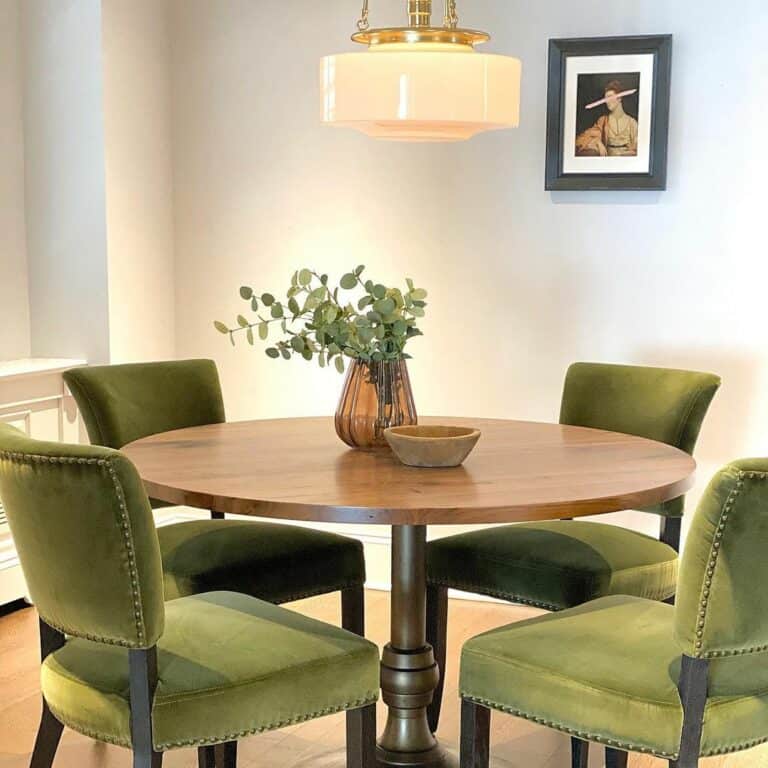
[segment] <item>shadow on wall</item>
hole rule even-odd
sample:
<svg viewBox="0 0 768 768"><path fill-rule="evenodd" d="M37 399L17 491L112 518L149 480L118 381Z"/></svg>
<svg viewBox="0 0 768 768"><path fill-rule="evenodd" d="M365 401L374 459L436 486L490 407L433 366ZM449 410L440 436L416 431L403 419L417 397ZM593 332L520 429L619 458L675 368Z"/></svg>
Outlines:
<svg viewBox="0 0 768 768"><path fill-rule="evenodd" d="M752 352L745 351L741 354L733 351L707 347L678 349L670 348L640 351L634 359L642 364L709 372L719 375L723 382L704 422L695 455L703 470L711 466L713 471L729 461L748 456L752 438L751 431L759 398L765 394L760 391L761 366L758 357ZM699 484L706 478L699 476Z"/></svg>

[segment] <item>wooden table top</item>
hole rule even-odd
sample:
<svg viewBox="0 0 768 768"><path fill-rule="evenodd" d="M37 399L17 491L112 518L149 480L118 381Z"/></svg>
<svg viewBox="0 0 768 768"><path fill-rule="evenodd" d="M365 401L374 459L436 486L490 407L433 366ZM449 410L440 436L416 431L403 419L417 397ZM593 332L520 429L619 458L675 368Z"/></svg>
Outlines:
<svg viewBox="0 0 768 768"><path fill-rule="evenodd" d="M575 517L644 507L680 496L692 486L695 463L686 453L661 443L622 434L554 424L466 418L425 418L419 422L472 426L483 431L478 445L462 467L450 469L419 469L402 466L389 450L366 452L348 449L336 436L331 418L307 418L230 423L191 428L148 437L126 446L122 451L135 463L151 497L174 504L187 505L225 513L308 521L389 524L485 524Z"/></svg>

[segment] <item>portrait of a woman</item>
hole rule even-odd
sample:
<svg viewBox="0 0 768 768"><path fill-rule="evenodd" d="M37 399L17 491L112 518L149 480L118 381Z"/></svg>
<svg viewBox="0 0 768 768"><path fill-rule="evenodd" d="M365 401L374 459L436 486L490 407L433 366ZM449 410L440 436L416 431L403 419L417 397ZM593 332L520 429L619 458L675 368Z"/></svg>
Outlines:
<svg viewBox="0 0 768 768"><path fill-rule="evenodd" d="M591 127L578 133L576 139L576 155L583 157L599 157L636 156L638 151L638 120L625 110L624 101L627 96L635 96L637 89L628 88L620 80L612 79L604 85L603 98L584 106L586 110L603 109L603 113L594 122Z"/></svg>

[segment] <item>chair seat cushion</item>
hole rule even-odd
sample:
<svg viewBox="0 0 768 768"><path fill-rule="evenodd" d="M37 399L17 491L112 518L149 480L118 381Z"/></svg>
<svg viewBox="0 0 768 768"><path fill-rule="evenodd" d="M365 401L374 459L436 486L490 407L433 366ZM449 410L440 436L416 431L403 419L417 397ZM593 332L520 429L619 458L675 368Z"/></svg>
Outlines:
<svg viewBox="0 0 768 768"><path fill-rule="evenodd" d="M606 595L625 594L663 601L675 594L679 558L674 549L651 537L617 526L581 521L552 521L483 529L430 542L428 546L428 576L430 583L532 605L550 610L563 610Z"/></svg>
<svg viewBox="0 0 768 768"><path fill-rule="evenodd" d="M214 744L373 702L378 698L378 650L372 643L351 633L256 599L232 593L209 593L166 603L166 630L158 645L158 682L153 709L154 746L159 751L185 746ZM71 638L64 647L47 658L42 667L42 692L53 713L68 727L103 741L130 746L128 650Z"/></svg>
<svg viewBox="0 0 768 768"><path fill-rule="evenodd" d="M488 632L467 642L462 653L460 689L463 696L495 708L591 740L637 752L648 752L667 759L678 759L683 715L677 688L682 653L673 636L674 607L633 597L611 596L556 614L549 614ZM706 756L743 749L768 735L768 653L715 660L710 673L710 699L706 709L703 748Z"/></svg>
<svg viewBox="0 0 768 768"><path fill-rule="evenodd" d="M165 526L158 529L163 566L165 596L166 600L212 591L230 591L244 593L274 603L281 603L365 584L365 568L362 544L357 540L330 533L296 526L236 520L200 520Z"/></svg>

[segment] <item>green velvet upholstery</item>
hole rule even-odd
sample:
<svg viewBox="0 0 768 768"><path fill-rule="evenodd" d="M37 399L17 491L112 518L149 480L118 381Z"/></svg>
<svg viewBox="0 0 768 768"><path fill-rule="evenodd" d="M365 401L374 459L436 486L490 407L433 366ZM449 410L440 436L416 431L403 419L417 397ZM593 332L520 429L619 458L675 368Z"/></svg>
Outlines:
<svg viewBox="0 0 768 768"><path fill-rule="evenodd" d="M363 585L365 581L365 565L362 545L356 540L320 531L292 526L222 520L181 523L160 528L158 533L164 576L165 596L167 600L209 591L236 591L276 603ZM86 425L91 443L119 449L129 442L161 432L225 421L225 412L216 364L208 359L153 363L87 367L67 371L63 376L77 402ZM168 506L162 502L151 500L153 508Z"/></svg>
<svg viewBox="0 0 768 768"><path fill-rule="evenodd" d="M559 613L547 615L497 629L470 640L463 649L460 688L462 696L486 706L539 722L586 739L628 751L647 752L675 761L680 753L683 713L678 687L682 655L711 658L701 755L708 756L738 751L768 741L768 599L765 588L768 574L768 458L732 463L713 479L697 511L682 564L679 599L676 607L628 596L610 596Z"/></svg>
<svg viewBox="0 0 768 768"><path fill-rule="evenodd" d="M678 565L677 552L667 545L643 534L614 526L582 521L555 521L484 529L442 539L431 544L428 551L429 574L431 583L557 611L606 595L630 594L655 600L664 600L675 594Z"/></svg>
<svg viewBox="0 0 768 768"><path fill-rule="evenodd" d="M281 603L362 585L365 576L363 548L360 541L331 533L294 526L257 522L203 520L160 527L158 533L163 560L165 595L167 600L203 592L233 589L275 603Z"/></svg>
<svg viewBox="0 0 768 768"><path fill-rule="evenodd" d="M340 711L362 707L378 699L378 650L373 644L353 634L242 594L210 593L171 601L166 604L166 629L158 644L159 681L152 711L154 748L159 751L188 746L220 743ZM103 741L130 747L128 660L126 650L81 640L72 640L45 660L42 672L42 692L53 713L67 726Z"/></svg>
<svg viewBox="0 0 768 768"><path fill-rule="evenodd" d="M560 422L564 424L601 429L644 437L671 445L692 455L694 450L704 418L721 383L719 376L708 373L652 367L589 363L575 363L568 369L562 398ZM667 516L679 517L683 515L684 499L680 498L646 510Z"/></svg>
<svg viewBox="0 0 768 768"><path fill-rule="evenodd" d="M134 466L118 452L108 449L35 441L7 424L0 423L0 493L31 596L42 618L53 627L72 636L134 648L150 648L163 632L163 592L160 554L151 509Z"/></svg>
<svg viewBox="0 0 768 768"><path fill-rule="evenodd" d="M430 584L499 597L552 610L561 610L601 596L621 593L660 600L674 596L677 571L676 554L670 546L617 526L579 521L558 521L503 527L435 540L428 545L428 577ZM717 376L705 373L646 367L588 363L575 363L567 371L561 408L561 423L632 434L664 442L692 453L705 415L721 381ZM667 517L681 517L684 499L680 498L646 510Z"/></svg>
<svg viewBox="0 0 768 768"><path fill-rule="evenodd" d="M677 688L682 652L674 637L674 607L629 596L611 596L556 614L551 614L497 629L468 641L462 652L460 684L461 695L484 705L561 730L584 739L635 752L648 752L667 759L678 759L683 715ZM736 750L768 737L768 653L723 660L722 665L713 669L704 732L703 755L713 755Z"/></svg>
<svg viewBox="0 0 768 768"><path fill-rule="evenodd" d="M64 372L64 379L77 402L92 444L119 449L125 445L146 436L183 428L225 422L225 413L218 373L214 362L209 360L186 360L154 363L83 367Z"/></svg>
<svg viewBox="0 0 768 768"><path fill-rule="evenodd" d="M679 593L675 632L686 655L718 660L723 657L761 652L768 671L768 488L768 459L734 461L713 479L697 513L686 543Z"/></svg>

